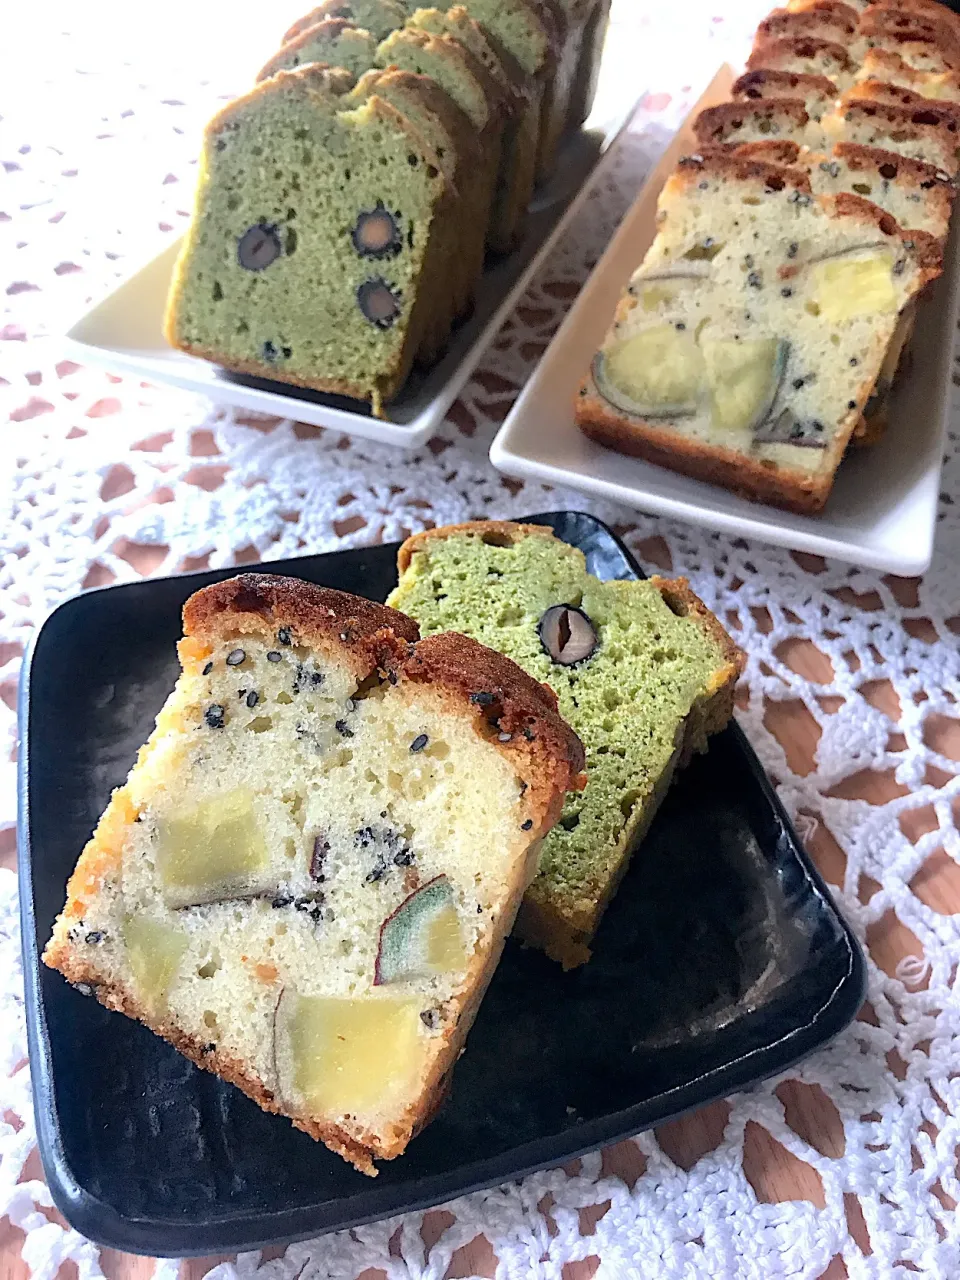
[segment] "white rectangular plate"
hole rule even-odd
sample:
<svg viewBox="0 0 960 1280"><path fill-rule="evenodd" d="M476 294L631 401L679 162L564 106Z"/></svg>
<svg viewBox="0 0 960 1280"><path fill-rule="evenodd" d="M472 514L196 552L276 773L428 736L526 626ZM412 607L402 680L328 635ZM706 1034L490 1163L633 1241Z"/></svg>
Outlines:
<svg viewBox="0 0 960 1280"><path fill-rule="evenodd" d="M148 381L171 383L223 403L408 448L421 446L435 431L485 351L603 171L639 105L607 126L588 125L563 145L553 179L536 193L522 243L514 252L495 261L485 272L472 318L457 329L443 358L426 373L414 372L399 398L385 408L386 418L377 419L360 403L267 380L235 376L214 364L172 349L162 335L162 321L168 289L180 243L174 243L81 317L67 332L68 345L79 360L138 375Z"/></svg>
<svg viewBox="0 0 960 1280"><path fill-rule="evenodd" d="M945 271L920 307L911 348L913 361L891 404L890 426L879 444L854 451L843 462L826 508L817 516L796 515L746 501L733 493L607 449L586 438L576 427L573 406L580 381L605 336L623 287L641 261L654 236L657 196L680 156L696 150L690 123L701 108L726 99L734 72L725 66L713 81L645 185L492 444L490 456L495 467L512 476L565 485L647 511L693 522L716 530L904 575L921 574L929 565L932 553L944 437L950 408L952 363L958 300L958 231L955 218L947 248Z"/></svg>

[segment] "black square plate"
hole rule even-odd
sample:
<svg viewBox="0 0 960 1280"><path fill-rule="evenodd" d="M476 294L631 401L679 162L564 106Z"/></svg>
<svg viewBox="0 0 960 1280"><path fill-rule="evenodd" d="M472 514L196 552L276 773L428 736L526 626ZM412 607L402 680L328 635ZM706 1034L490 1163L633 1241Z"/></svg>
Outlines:
<svg viewBox="0 0 960 1280"><path fill-rule="evenodd" d="M863 956L802 849L751 749L737 727L727 728L675 783L601 926L591 963L566 975L547 958L509 942L456 1072L452 1095L429 1128L371 1181L277 1116L264 1114L240 1092L197 1068L144 1028L82 996L37 960L64 899L65 882L113 787L122 782L176 677L181 605L194 590L236 571L224 570L106 588L73 598L52 613L35 640L22 682L20 871L28 1030L41 1157L56 1204L76 1228L101 1243L136 1253L174 1256L236 1251L316 1234L443 1202L611 1143L784 1069L831 1038L853 1018L865 993ZM395 546L381 546L259 565L383 601L395 582ZM593 572L604 578L634 578L640 569L612 532L590 516L563 512L535 518L584 551Z"/></svg>

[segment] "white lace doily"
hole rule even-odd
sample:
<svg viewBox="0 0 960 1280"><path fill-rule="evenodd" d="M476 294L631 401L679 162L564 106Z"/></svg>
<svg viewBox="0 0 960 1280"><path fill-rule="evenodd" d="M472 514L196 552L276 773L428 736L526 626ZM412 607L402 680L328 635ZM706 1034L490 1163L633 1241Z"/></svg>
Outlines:
<svg viewBox="0 0 960 1280"><path fill-rule="evenodd" d="M765 4L734 0L721 15L705 0L676 5L620 0L604 95L651 89L635 135L499 338L436 438L412 455L277 420L246 417L185 394L110 376L66 360L56 338L78 311L185 225L199 128L221 99L242 88L298 6L169 0L161 7L59 0L5 11L0 67L0 284L4 291L0 341L3 514L0 610L0 716L5 734L0 801L8 865L15 811L15 694L21 651L50 608L85 587L189 568L237 564L398 538L426 524L571 506L592 511L616 526L647 565L685 574L749 652L738 716L871 956L868 1009L836 1042L781 1079L576 1164L420 1214L217 1266L216 1280L382 1276L437 1280L477 1272L512 1277L821 1277L959 1276L960 1010L956 994L960 947L960 446L955 428L948 447L934 563L923 580L895 579L724 537L495 474L485 457L494 432L658 150L729 47L736 57ZM82 1280L133 1273L65 1226L53 1210L36 1161L20 981L15 877L0 870L0 1211L10 1218L4 1262L19 1249L37 1277L74 1263Z"/></svg>

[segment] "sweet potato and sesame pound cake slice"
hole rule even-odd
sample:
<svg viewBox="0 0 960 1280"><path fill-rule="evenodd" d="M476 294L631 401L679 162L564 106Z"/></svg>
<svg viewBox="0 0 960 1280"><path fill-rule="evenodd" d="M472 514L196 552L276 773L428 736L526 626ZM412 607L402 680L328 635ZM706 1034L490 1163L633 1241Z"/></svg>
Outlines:
<svg viewBox="0 0 960 1280"><path fill-rule="evenodd" d="M410 618L356 597L273 575L243 575L200 591L185 603L180 677L125 784L116 791L69 882L66 905L44 954L45 962L107 1006L139 1019L198 1064L238 1086L265 1110L279 1113L370 1175L376 1158L397 1157L436 1108L536 865L538 845L560 814L566 790L581 783L582 747L558 713L555 695L502 656L461 635L420 640Z"/></svg>
<svg viewBox="0 0 960 1280"><path fill-rule="evenodd" d="M405 116L375 94L359 106L343 109L344 73L312 65L268 79L221 111L206 129L194 217L174 273L165 322L166 337L174 346L237 371L370 401L376 411L400 389L431 324L434 309L451 291L434 230L457 206L431 147Z"/></svg>
<svg viewBox="0 0 960 1280"><path fill-rule="evenodd" d="M587 785L582 794L569 798L560 821L543 843L537 877L527 892L516 927L520 937L570 968L589 959L589 944L627 866L632 851L653 818L675 770L728 722L733 710L733 690L744 660L719 623L681 580L601 581L587 572L584 556L543 527L493 521L437 529L408 539L399 552L399 584L390 601L412 615L427 634L455 627L505 654L556 691L562 713L583 740L587 756Z"/></svg>
<svg viewBox="0 0 960 1280"><path fill-rule="evenodd" d="M941 245L922 231L904 232L889 213L851 193L814 196L807 173L716 152L684 160L659 195L657 236L626 288L605 340L581 386L575 410L579 428L598 443L733 490L750 499L809 514L823 509L841 461L881 374L902 313L940 269Z"/></svg>

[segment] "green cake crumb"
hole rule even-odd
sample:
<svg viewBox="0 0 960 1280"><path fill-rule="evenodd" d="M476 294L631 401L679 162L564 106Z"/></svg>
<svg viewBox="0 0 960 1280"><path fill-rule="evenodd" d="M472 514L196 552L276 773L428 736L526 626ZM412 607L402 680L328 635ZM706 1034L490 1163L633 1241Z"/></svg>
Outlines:
<svg viewBox="0 0 960 1280"><path fill-rule="evenodd" d="M585 949L626 866L633 842L648 826L679 759L704 746L707 733L724 726L730 715L740 656L720 626L684 584L659 580L602 582L587 572L583 554L537 526L483 524L417 536L401 550L401 578L388 603L415 618L423 634L458 630L509 656L530 674L555 689L562 714L585 743L588 779L585 791L569 796L559 823L544 841L537 878L528 892L520 919L524 934L566 964L581 963L590 953ZM549 655L540 636L544 613L557 605L572 605L588 618L597 636L594 651L574 665L563 665Z"/></svg>

